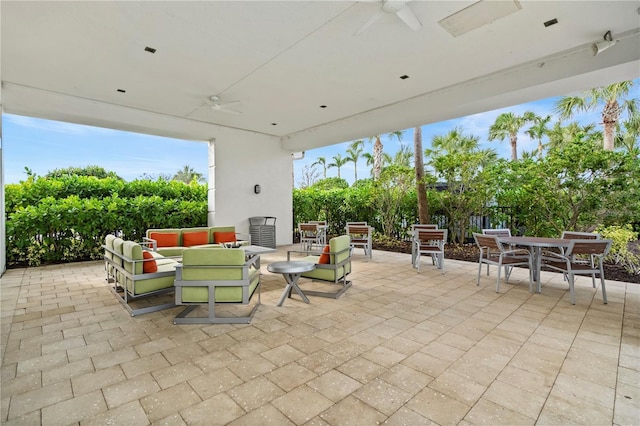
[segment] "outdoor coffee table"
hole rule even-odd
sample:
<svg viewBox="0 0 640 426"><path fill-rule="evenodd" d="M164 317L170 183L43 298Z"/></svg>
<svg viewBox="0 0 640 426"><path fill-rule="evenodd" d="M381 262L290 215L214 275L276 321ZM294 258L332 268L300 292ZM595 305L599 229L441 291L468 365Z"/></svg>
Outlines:
<svg viewBox="0 0 640 426"><path fill-rule="evenodd" d="M302 261L277 261L269 264L267 268L269 272L282 274L286 280L287 284L278 302L277 306L282 306L286 297L291 294L292 289L297 292L305 303L310 303L309 299L305 295L298 285L298 281L302 273L314 270L316 266L314 263Z"/></svg>

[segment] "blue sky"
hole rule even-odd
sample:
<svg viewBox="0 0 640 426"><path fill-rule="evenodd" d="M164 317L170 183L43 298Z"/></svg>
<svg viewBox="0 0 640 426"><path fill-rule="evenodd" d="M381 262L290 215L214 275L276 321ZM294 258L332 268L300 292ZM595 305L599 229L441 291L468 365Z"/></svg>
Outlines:
<svg viewBox="0 0 640 426"><path fill-rule="evenodd" d="M207 176L207 144L118 131L7 114L3 114L2 139L4 162L5 183L16 183L26 179L25 166L38 175L43 175L54 169L97 165L114 172L126 180L133 180L144 175L174 174L186 165ZM560 98L556 97L422 126L423 148L428 149L434 136L445 134L455 127L461 127L465 133L480 137L481 147L495 149L500 157L510 158L510 147L508 140L487 142L487 131L500 113L507 112L520 114L528 110L542 116L550 114L554 123L553 110L555 102ZM297 187L304 166L313 164L321 155L330 163L334 155L340 153L344 158L349 142L306 151L304 159L294 161L295 182ZM518 154L536 149L538 143L523 133L518 137ZM600 123L600 110L574 117L581 123ZM401 142L383 137L384 151L392 155L399 149ZM341 170L341 176L351 184L354 179L354 163L347 163ZM413 150L413 128L403 131L402 142ZM369 168L362 158L358 164L358 178L369 177ZM633 89L633 97L640 98L640 80L636 79ZM329 168L326 177L337 176L337 168ZM372 143L365 143L364 152L371 152ZM322 178L321 166L316 167Z"/></svg>

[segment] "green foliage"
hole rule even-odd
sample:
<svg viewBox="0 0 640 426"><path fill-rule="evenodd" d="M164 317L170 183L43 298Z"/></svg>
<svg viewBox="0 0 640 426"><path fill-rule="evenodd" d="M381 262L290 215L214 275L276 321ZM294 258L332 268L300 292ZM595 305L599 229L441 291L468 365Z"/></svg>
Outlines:
<svg viewBox="0 0 640 426"><path fill-rule="evenodd" d="M627 272L634 274L640 274L640 256L629 250L629 243L638 240L638 233L633 231L632 226L627 224L623 226L600 226L596 228L596 232L600 233L602 238L612 240L612 245L606 259L615 263L623 266Z"/></svg>
<svg viewBox="0 0 640 426"><path fill-rule="evenodd" d="M31 177L22 183L5 186L7 223L7 265L34 265L102 258L101 246L107 233L115 233L131 240L141 240L147 228L205 226L207 222L207 191L205 186L196 183L135 181L127 183L113 176L101 179L91 176L63 175L59 178L41 178Z"/></svg>
<svg viewBox="0 0 640 426"><path fill-rule="evenodd" d="M391 165L383 169L379 178L376 182L375 201L375 205L379 214L382 232L386 236L392 236L397 229L401 227L402 219L401 211L406 195L409 191L413 191L413 197L415 197L415 174L411 168L400 165Z"/></svg>
<svg viewBox="0 0 640 426"><path fill-rule="evenodd" d="M603 150L591 141L578 138L562 147L551 149L545 158L538 160L530 159L515 163L501 162L491 170L491 178L496 184L495 196L498 205L516 207L516 221L526 230L527 235L556 236L566 229L577 230L591 230L598 224L640 223L639 201L640 197L640 162L631 155Z"/></svg>
<svg viewBox="0 0 640 426"><path fill-rule="evenodd" d="M492 150L479 150L478 138L471 135L464 135L460 129L454 129L443 137L435 137L433 141L433 149L426 152L437 180L446 184L446 190L432 193L433 208L444 212L446 216L451 240L459 242L465 242L469 220L469 216L484 214L492 196L493 192L493 185L487 167L495 162L496 153Z"/></svg>
<svg viewBox="0 0 640 426"><path fill-rule="evenodd" d="M310 186L310 188L320 190L343 189L349 187L348 182L344 179L337 177L332 177L328 178L322 179Z"/></svg>
<svg viewBox="0 0 640 426"><path fill-rule="evenodd" d="M314 220L326 220L330 227L328 231L329 235L343 235L347 221L365 221L377 229L382 229L382 222L389 213L384 212L378 207L386 202L380 198L386 196L382 188L379 184L371 179L363 179L352 187L326 189L314 187L293 190L293 228L296 228L298 223ZM397 237L403 235L403 224L414 223L417 215L417 204L415 192L415 188L411 188L407 191L401 192L401 198L396 202L392 216L393 234ZM388 176L392 174L392 169L386 169L383 175ZM412 171L408 171L412 177Z"/></svg>
<svg viewBox="0 0 640 426"><path fill-rule="evenodd" d="M188 184L194 182L198 182L202 183L206 181L205 177L200 173L195 171L191 166L185 165L182 169L177 172L173 177L173 181L174 180Z"/></svg>
<svg viewBox="0 0 640 426"><path fill-rule="evenodd" d="M91 165L86 167L71 167L60 169L55 169L47 173L44 177L47 178L60 178L66 176L92 176L100 179L109 178L115 178L120 180L124 180L113 172L108 172L103 168L99 166L95 165ZM31 176L32 172L27 174Z"/></svg>

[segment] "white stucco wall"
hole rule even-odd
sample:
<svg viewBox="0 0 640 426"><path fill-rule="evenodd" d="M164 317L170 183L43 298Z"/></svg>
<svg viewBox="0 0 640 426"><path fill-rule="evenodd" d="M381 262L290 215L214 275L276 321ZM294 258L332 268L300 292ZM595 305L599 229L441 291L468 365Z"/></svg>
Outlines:
<svg viewBox="0 0 640 426"><path fill-rule="evenodd" d="M249 217L260 216L269 216L276 217L276 245L292 244L292 166L291 153L283 149L279 138L243 132L218 134L210 141L209 152L209 214L208 221L209 225L235 225L237 232L249 233ZM261 186L261 194L255 194L253 188L257 184Z"/></svg>

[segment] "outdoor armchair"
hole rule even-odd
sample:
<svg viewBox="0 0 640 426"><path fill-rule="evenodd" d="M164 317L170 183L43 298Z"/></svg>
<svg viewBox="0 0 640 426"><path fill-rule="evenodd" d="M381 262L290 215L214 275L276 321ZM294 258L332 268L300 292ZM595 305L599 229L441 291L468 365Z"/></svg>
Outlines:
<svg viewBox="0 0 640 426"><path fill-rule="evenodd" d="M175 287L175 304L187 306L184 311L178 314L174 320L174 324L227 323L250 323L260 304L260 282L259 255L250 256L245 261L245 252L241 249L209 248L188 248L183 251L183 263L176 268ZM259 298L250 309L248 314L236 316L217 316L216 311L216 306L222 304L237 304L248 305L257 290ZM187 316L200 305L207 307L209 313L205 316Z"/></svg>
<svg viewBox="0 0 640 426"><path fill-rule="evenodd" d="M302 253L308 256L297 260L310 262L316 264L316 268L313 271L301 273L301 277L309 278L315 281L323 281L342 286L336 291L303 290L306 295L325 297L337 299L352 285L351 281L347 280L347 276L351 273L351 258L352 250L349 236L345 235L337 237L331 238L328 244L322 252L302 251L298 251L292 250L287 252L287 260L291 260L291 253Z"/></svg>
<svg viewBox="0 0 640 426"><path fill-rule="evenodd" d="M487 275L489 275L489 266L493 265L498 267L496 286L496 292L499 292L501 273L501 268L504 267L505 271L505 280L507 283L514 266L527 266L529 269L529 290L531 293L533 284L532 275L533 258L530 251L525 249L511 249L508 245L501 243L496 235L487 235L474 233L473 237L480 251L479 256L479 262L477 280L477 285L479 285L482 265L487 264Z"/></svg>
<svg viewBox="0 0 640 426"><path fill-rule="evenodd" d="M543 251L542 256L542 260L547 268L561 272L567 276L569 282L571 302L575 306L575 298L574 289L575 275L589 275L594 276L598 274L601 281L601 287L603 299L603 303L607 305L607 300L603 264L604 259L611 248L612 240L598 239L596 240L572 240L563 254L550 251ZM581 262L576 259L582 255L589 256L593 263L589 262Z"/></svg>

